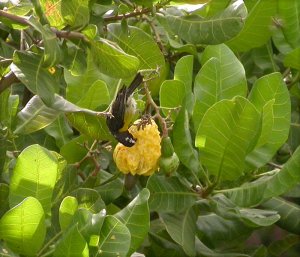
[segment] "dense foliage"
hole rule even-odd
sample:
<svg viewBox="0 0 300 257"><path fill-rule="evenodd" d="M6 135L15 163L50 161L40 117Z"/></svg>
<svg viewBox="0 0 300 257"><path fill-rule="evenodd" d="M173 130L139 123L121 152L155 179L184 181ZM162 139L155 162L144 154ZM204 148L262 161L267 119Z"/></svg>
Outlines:
<svg viewBox="0 0 300 257"><path fill-rule="evenodd" d="M189 8L178 1L102 0L19 0L21 1L0 1L0 256L130 256L136 252L149 256L283 256L296 256L299 252L300 218L300 122L300 0L294 0L219 0L185 1L192 4ZM129 84L139 70L145 75L144 83L134 95L138 104L137 118L151 115L158 125L162 138L162 155L160 161L161 170L150 176L124 175L119 172L112 157L116 142L108 130L105 120L108 114L108 108L120 86Z"/></svg>

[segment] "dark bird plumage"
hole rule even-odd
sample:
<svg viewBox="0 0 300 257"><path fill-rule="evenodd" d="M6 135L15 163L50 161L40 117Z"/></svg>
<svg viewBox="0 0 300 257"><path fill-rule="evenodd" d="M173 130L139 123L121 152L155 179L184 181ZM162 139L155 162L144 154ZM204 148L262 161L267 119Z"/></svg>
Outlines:
<svg viewBox="0 0 300 257"><path fill-rule="evenodd" d="M116 98L112 104L110 110L112 117L107 117L106 122L109 129L112 134L119 142L128 147L130 147L134 145L136 141L128 130L128 127L134 115L135 111L135 102L132 95L135 90L143 81L143 77L139 72L135 77L128 88L124 84L117 94Z"/></svg>

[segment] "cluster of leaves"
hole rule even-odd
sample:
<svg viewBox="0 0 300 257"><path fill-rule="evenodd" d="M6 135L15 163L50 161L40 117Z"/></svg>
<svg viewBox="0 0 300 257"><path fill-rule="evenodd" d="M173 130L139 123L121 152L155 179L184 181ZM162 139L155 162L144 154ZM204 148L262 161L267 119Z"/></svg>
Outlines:
<svg viewBox="0 0 300 257"><path fill-rule="evenodd" d="M0 254L5 256L129 256L137 251L150 256L278 256L299 242L300 228L299 216L300 148L299 123L300 83L300 4L299 0L253 1L210 0L189 2L207 3L190 12L169 1L144 1L50 0L31 1L23 0L16 5L9 2L1 4L0 17L0 232ZM157 173L148 178L121 176L112 160L111 145L116 144L105 124L105 112L120 84L128 84L139 70L150 70L159 68L159 76L146 83L152 94L151 102L142 92L136 95L140 111L154 112L163 131L164 120L172 123L169 134L180 163L178 170L172 174ZM265 245L247 247L247 238L260 228L275 228L275 224L283 229L285 237Z"/></svg>

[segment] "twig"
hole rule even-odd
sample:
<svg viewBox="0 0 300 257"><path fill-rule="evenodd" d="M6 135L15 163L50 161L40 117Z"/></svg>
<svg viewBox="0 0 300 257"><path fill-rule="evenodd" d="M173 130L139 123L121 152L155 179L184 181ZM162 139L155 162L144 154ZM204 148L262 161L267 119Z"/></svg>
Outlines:
<svg viewBox="0 0 300 257"><path fill-rule="evenodd" d="M167 124L165 120L161 115L159 106L155 103L151 96L151 94L148 88L147 83L148 82L144 82L144 86L147 100L148 104L149 104L154 108L155 112L156 113L154 117L157 118L160 123L162 127L162 137L167 137L168 135L168 129Z"/></svg>
<svg viewBox="0 0 300 257"><path fill-rule="evenodd" d="M108 16L103 18L105 22L115 21L129 18L134 17L140 16L144 14L147 14L153 12L153 9L159 9L167 5L170 1L163 1L159 3L158 3L153 7L155 8L144 8L140 10L137 10L131 13L129 13L122 15L114 15Z"/></svg>
<svg viewBox="0 0 300 257"><path fill-rule="evenodd" d="M155 39L160 49L164 55L167 55L168 53L163 44L160 36L152 20L146 15L144 15L143 18L147 21L151 28L154 34Z"/></svg>
<svg viewBox="0 0 300 257"><path fill-rule="evenodd" d="M79 32L73 31L57 30L57 29L52 27L51 30L55 33L58 38L75 39L79 39L89 42L85 35ZM30 22L24 17L19 16L0 10L0 17L4 17L21 24L24 25L31 26Z"/></svg>
<svg viewBox="0 0 300 257"><path fill-rule="evenodd" d="M13 84L19 82L19 80L11 70L10 72L1 78L0 83L0 94L6 89L12 85Z"/></svg>

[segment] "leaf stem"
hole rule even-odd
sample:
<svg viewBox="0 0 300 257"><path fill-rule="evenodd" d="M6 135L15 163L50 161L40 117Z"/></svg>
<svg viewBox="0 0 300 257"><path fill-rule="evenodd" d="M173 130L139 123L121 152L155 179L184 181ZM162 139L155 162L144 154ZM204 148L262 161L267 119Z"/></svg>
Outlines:
<svg viewBox="0 0 300 257"><path fill-rule="evenodd" d="M44 246L38 253L37 256L39 257L43 257L48 255L48 253L46 253L42 255L43 252L47 249L48 249L48 247L56 241L63 233L61 230L60 232L53 236Z"/></svg>

